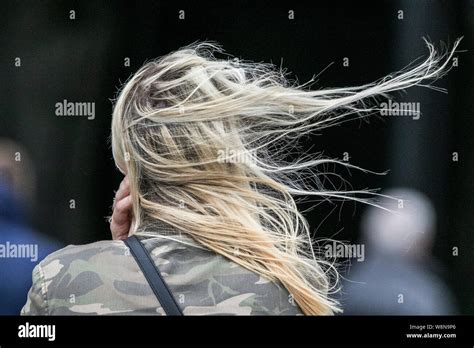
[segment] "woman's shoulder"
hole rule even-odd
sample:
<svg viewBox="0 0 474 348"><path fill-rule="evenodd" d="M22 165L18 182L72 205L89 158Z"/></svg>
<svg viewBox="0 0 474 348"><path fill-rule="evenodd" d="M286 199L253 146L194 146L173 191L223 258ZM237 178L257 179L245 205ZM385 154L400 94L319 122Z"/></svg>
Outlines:
<svg viewBox="0 0 474 348"><path fill-rule="evenodd" d="M57 269L58 272L65 267L67 268L71 263L76 261L79 262L85 261L95 263L104 258L126 256L127 248L122 240L103 240L87 244L79 245L69 245L50 254L39 263L44 267L48 265L53 269Z"/></svg>
<svg viewBox="0 0 474 348"><path fill-rule="evenodd" d="M129 255L129 251L123 241L114 241L108 240L82 245L71 245L54 252L41 261L33 270L32 279L32 286L28 294L27 302L22 310L21 314L58 314L62 315L79 314L114 314L130 312L130 304L126 300L127 296L138 296L129 292L135 289L143 289L147 286L141 277L134 277L139 270L137 265ZM153 303L153 298L146 291L142 291L142 295L148 297Z"/></svg>
<svg viewBox="0 0 474 348"><path fill-rule="evenodd" d="M108 264L117 266L121 266L124 262L128 260L127 254L128 249L125 245L123 241L105 240L88 244L80 245L69 245L52 253L47 256L36 266L37 272L44 281L50 281L55 278L64 279L70 276L72 278L78 275L78 273L90 272L94 273L97 268L107 267ZM90 279L95 278L91 274L86 273Z"/></svg>

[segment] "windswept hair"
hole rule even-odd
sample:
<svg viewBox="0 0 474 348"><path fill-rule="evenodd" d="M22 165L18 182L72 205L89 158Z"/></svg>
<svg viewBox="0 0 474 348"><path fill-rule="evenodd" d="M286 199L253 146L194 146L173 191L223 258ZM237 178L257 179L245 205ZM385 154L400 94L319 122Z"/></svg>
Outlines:
<svg viewBox="0 0 474 348"><path fill-rule="evenodd" d="M298 196L335 200L349 199L374 204L369 198L377 193L370 191L345 190L321 185L319 165L336 164L351 168L362 169L345 162L302 154L294 160L294 149L300 137L352 118L377 113L376 98L387 98L388 93L414 86L433 87L429 84L447 72L459 39L450 52L438 54L430 43L426 42L430 55L422 62L364 86L316 90L308 89L315 79L300 85L289 80L283 71L270 64L248 62L228 57L219 59L214 56L225 52L216 44L209 42L194 43L146 64L125 83L115 103L112 122L112 146L114 159L118 168L129 176L133 206L134 223L131 233L161 233L153 227L157 220L172 225L205 247L268 279L286 287L303 312L311 315L330 314L340 311L338 303L331 295L337 288L337 273L331 262L319 256L312 244L308 222L298 210L294 199Z"/></svg>

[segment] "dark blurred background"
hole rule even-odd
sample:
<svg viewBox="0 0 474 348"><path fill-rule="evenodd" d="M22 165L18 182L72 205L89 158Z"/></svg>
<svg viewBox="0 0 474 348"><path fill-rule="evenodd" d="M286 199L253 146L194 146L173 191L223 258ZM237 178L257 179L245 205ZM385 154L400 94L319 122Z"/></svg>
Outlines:
<svg viewBox="0 0 474 348"><path fill-rule="evenodd" d="M474 162L472 85L473 1L411 1L371 2L307 1L280 3L268 1L172 1L133 1L3 1L0 25L0 137L7 138L21 145L30 156L33 169L26 170L34 177L35 195L27 200L26 209L30 228L61 245L86 243L111 238L107 221L114 193L122 177L114 167L109 141L112 101L120 85L146 61L198 40L214 40L222 44L227 52L244 59L281 64L289 70L292 77L304 82L334 63L319 76L315 88L352 86L372 82L429 53L421 37L427 37L440 50L442 40L451 47L456 38L465 36L455 56L459 63L436 85L448 89L448 94L418 87L393 95L399 100L420 102L422 115L420 119L375 117L334 127L305 140L305 145L327 156L342 159L346 152L352 164L376 171L390 171L385 177L333 168L347 178L355 189L370 188L410 187L424 193L432 202L437 214L433 253L444 269L440 276L454 294L457 312L474 314L474 235L473 231L474 193ZM329 237L354 243L360 240L360 220L365 206L347 202L342 205L322 204L306 214L317 237ZM95 119L89 120L85 117L56 117L55 104L64 100L95 102ZM453 161L453 152L458 152L458 161ZM349 66L343 66L344 58L349 58ZM289 11L294 11L294 19L289 19ZM453 255L453 247L458 248L458 255Z"/></svg>

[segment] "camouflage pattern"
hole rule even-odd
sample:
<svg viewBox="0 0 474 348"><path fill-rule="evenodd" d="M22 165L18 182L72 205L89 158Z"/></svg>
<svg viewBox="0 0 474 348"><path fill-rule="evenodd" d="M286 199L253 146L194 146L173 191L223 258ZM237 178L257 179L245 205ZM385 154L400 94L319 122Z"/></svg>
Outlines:
<svg viewBox="0 0 474 348"><path fill-rule="evenodd" d="M121 241L101 241L92 244L66 247L50 255L37 265L33 271L33 284L28 294L27 302L20 313L24 315L166 315L126 245ZM191 238L181 236L171 239L163 237L140 237L185 315L296 315L302 313L286 289L280 285L269 281L221 256L196 245Z"/></svg>

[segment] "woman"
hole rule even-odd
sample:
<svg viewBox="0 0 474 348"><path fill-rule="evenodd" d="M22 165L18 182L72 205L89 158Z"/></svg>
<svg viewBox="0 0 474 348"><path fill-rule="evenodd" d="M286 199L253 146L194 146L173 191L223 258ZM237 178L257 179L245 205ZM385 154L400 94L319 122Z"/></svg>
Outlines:
<svg viewBox="0 0 474 348"><path fill-rule="evenodd" d="M368 107L366 101L377 101L376 97L435 79L445 73L458 41L450 54L438 56L429 43L430 56L420 65L365 86L310 91L306 85L290 84L282 72L267 64L215 58L214 53L222 50L212 43L200 43L189 46L146 64L125 84L115 104L112 121L112 149L116 165L126 177L117 193L111 224L114 241L103 241L81 246L69 246L48 256L33 271L33 284L22 314L166 314L148 274L143 273L136 254L122 239L136 235L151 259L156 272L161 275L174 303L183 314L214 314L327 315L340 311L338 304L330 295L337 290L337 274L330 260L321 259L312 247L308 223L298 210L294 200L294 196L311 196L323 199L350 199L370 203L364 191L336 191L321 186L315 167L333 162L352 168L358 168L332 159L300 157L291 161L298 138L347 119L381 111L376 106Z"/></svg>

